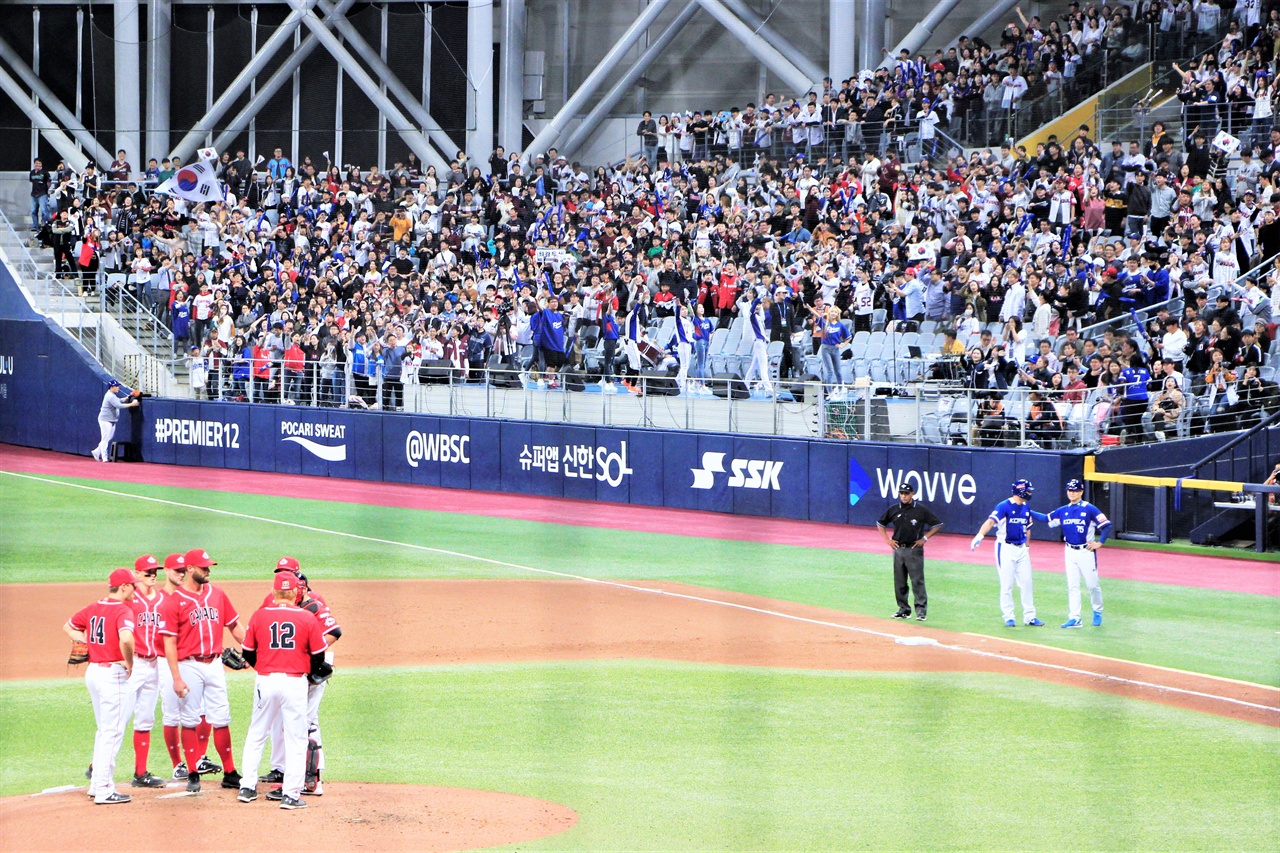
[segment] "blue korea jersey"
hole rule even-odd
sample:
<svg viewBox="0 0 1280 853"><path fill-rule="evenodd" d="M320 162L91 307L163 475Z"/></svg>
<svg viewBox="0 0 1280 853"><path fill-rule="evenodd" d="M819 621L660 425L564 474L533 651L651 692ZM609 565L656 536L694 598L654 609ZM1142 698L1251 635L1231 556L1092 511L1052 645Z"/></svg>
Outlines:
<svg viewBox="0 0 1280 853"><path fill-rule="evenodd" d="M1049 516L1032 510L1025 504L1018 504L1007 498L996 506L989 517L994 522L998 542L1014 545L1024 545L1028 543L1033 520L1047 522Z"/></svg>
<svg viewBox="0 0 1280 853"><path fill-rule="evenodd" d="M1048 514L1048 526L1053 527L1061 527L1064 540L1068 545L1081 546L1091 541L1105 542L1110 532L1111 523L1097 507L1086 501L1060 506Z"/></svg>

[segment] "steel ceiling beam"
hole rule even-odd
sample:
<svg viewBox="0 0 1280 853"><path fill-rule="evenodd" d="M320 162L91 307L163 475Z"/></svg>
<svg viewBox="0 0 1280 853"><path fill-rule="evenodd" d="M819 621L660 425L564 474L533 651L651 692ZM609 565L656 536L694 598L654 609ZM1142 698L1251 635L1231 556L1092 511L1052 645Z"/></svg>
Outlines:
<svg viewBox="0 0 1280 853"><path fill-rule="evenodd" d="M7 62L22 83L30 87L42 106L48 108L54 117L79 145L86 149L94 160L106 166L114 159L114 155L104 147L62 103L8 42L0 37L0 58Z"/></svg>
<svg viewBox="0 0 1280 853"><path fill-rule="evenodd" d="M907 50L910 56L915 56L924 46L938 25L959 6L962 0L940 0L939 4L932 9L927 16L918 23L883 59L879 67L892 67L901 50Z"/></svg>
<svg viewBox="0 0 1280 853"><path fill-rule="evenodd" d="M804 73L780 51L771 45L738 17L719 0L696 0L699 4L723 26L765 66L782 80L795 96L802 95L821 83L821 73L815 79Z"/></svg>
<svg viewBox="0 0 1280 853"><path fill-rule="evenodd" d="M503 34L501 48L501 85L499 94L498 141L507 153L520 150L523 140L523 113L524 59L527 18L526 0L503 0Z"/></svg>
<svg viewBox="0 0 1280 853"><path fill-rule="evenodd" d="M424 165L434 165L438 172L447 171L447 162L442 162L440 156L424 135L410 122L390 98L382 92L380 83L373 78L329 29L324 22L310 11L311 0L292 0L295 9L306 9L301 22L307 26L361 90L385 115L388 121Z"/></svg>
<svg viewBox="0 0 1280 853"><path fill-rule="evenodd" d="M523 158L528 161L537 154L543 153L553 146L569 122L581 112L607 78L621 63L626 54L666 8L672 0L656 0L646 7L572 94L558 112L539 133L523 153Z"/></svg>
<svg viewBox="0 0 1280 853"><path fill-rule="evenodd" d="M653 62L667 50L674 39L696 14L701 7L695 2L689 2L628 70L625 75L608 90L563 143L563 154L567 156L581 148L603 120L634 85Z"/></svg>
<svg viewBox="0 0 1280 853"><path fill-rule="evenodd" d="M189 160L208 135L216 130L218 123L226 114L270 61L287 43L317 0L301 0L292 4L294 8L282 23L217 99L203 117L196 122L191 129L171 152L171 156L180 157L184 162Z"/></svg>
<svg viewBox="0 0 1280 853"><path fill-rule="evenodd" d="M27 116L35 127L49 142L67 164L77 171L84 169L90 159L76 146L74 141L64 133L34 101L22 87L4 68L0 66L0 91L4 91Z"/></svg>
<svg viewBox="0 0 1280 853"><path fill-rule="evenodd" d="M401 81L390 67L380 56L380 51L373 49L344 15L334 15L335 5L329 0L319 0L317 7L325 13L324 21L339 32L357 55L367 63L373 72L427 134L435 145L440 148L446 161L460 147L441 127Z"/></svg>
<svg viewBox="0 0 1280 853"><path fill-rule="evenodd" d="M247 104L229 121L215 140L214 147L221 152L238 136L248 128L250 122L272 98L287 84L291 82L294 74L319 43L314 35L307 34L286 60L257 91ZM356 0L341 0L326 16L325 22L329 23L346 14Z"/></svg>
<svg viewBox="0 0 1280 853"><path fill-rule="evenodd" d="M723 4L728 8L768 43L789 58L797 68L812 80L819 81L827 74L818 64L810 60L788 40L783 36L743 0L722 0Z"/></svg>

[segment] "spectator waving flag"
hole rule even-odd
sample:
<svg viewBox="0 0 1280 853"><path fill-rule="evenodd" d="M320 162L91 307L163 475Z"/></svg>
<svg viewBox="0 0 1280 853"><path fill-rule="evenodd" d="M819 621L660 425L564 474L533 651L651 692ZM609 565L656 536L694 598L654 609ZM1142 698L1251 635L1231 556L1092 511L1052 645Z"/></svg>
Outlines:
<svg viewBox="0 0 1280 853"><path fill-rule="evenodd" d="M218 154L215 148L209 147L202 148L197 151L197 160L201 162L211 161L216 163L218 159Z"/></svg>
<svg viewBox="0 0 1280 853"><path fill-rule="evenodd" d="M217 179L214 167L211 162L201 162L181 167L174 175L157 187L156 193L174 196L193 202L216 202L224 200L225 194Z"/></svg>

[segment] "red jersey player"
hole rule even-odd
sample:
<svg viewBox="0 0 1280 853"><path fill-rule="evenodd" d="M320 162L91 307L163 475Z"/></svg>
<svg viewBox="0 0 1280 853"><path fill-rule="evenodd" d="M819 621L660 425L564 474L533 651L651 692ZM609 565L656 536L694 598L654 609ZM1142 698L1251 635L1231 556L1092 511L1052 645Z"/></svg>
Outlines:
<svg viewBox="0 0 1280 853"><path fill-rule="evenodd" d="M243 640L238 614L223 591L209 583L210 567L217 563L202 549L193 549L184 555L187 572L182 588L166 598L162 606L163 625L159 631L164 638L165 654L172 677L174 692L179 702L183 749L189 771L187 791L195 794L201 791L199 771L200 746L196 728L204 715L213 729L213 739L224 768L222 788L239 789L240 777L234 767L229 729L230 714L224 670L221 661L224 629L229 630L238 644Z"/></svg>
<svg viewBox="0 0 1280 853"><path fill-rule="evenodd" d="M62 628L74 641L87 643L89 658L85 679L93 707L97 730L89 792L97 804L114 804L131 802L131 797L116 791L114 777L116 759L122 743L125 725L133 710L133 691L128 684L134 663L134 626L132 609L128 603L134 594L134 574L128 568L117 568L108 575L108 596L76 612Z"/></svg>
<svg viewBox="0 0 1280 853"><path fill-rule="evenodd" d="M132 787L164 788L165 783L151 774L147 769L151 732L154 724L156 704L159 690L159 671L158 660L163 657L163 646L159 633L161 618L159 611L165 595L154 586L161 565L155 556L148 554L138 557L134 564L135 593L131 600L134 617L135 660L130 682L135 694L133 721L133 743L135 755L135 769Z"/></svg>
<svg viewBox="0 0 1280 853"><path fill-rule="evenodd" d="M322 629L315 617L294 604L301 583L295 574L280 571L273 580L273 603L262 607L251 616L243 641L245 658L256 670L253 714L242 755L247 780L255 780L267 737L280 725L283 729L285 756L282 788L268 792L268 799L279 799L283 809L298 809L307 807L300 797L304 781L307 733L307 675L322 664L326 645ZM240 787L239 802L251 802L257 798L256 785Z"/></svg>

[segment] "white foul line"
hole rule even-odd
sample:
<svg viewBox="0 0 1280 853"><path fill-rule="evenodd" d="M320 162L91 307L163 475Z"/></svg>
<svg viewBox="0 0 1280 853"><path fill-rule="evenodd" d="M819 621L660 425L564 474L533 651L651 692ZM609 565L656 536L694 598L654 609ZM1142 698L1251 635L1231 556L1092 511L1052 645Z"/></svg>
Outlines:
<svg viewBox="0 0 1280 853"><path fill-rule="evenodd" d="M795 615L738 603L604 579L592 578L554 570L540 568L444 549L317 527L288 521L80 484L61 481L24 473L0 471L4 474L24 479L73 488L283 526L306 531L407 548L587 583L726 607L813 625L864 634L892 640L908 636ZM1107 681L1212 700L1280 714L1280 708L1213 694L1133 679L1062 665L1024 659L1008 655L961 646L941 643L936 647L993 659L1077 675L1091 676ZM1191 676L1215 678L1187 672ZM1250 685L1266 689L1266 685Z"/></svg>

